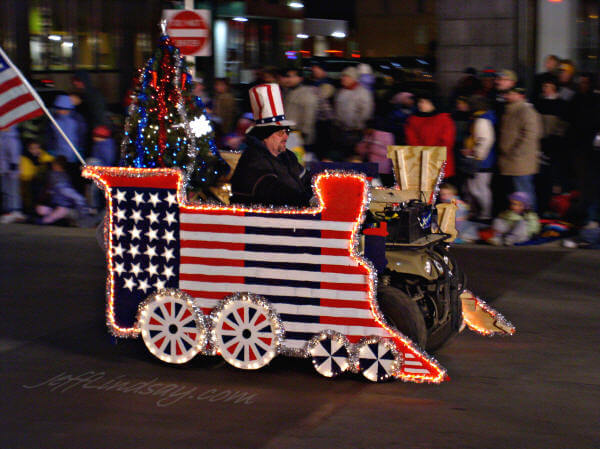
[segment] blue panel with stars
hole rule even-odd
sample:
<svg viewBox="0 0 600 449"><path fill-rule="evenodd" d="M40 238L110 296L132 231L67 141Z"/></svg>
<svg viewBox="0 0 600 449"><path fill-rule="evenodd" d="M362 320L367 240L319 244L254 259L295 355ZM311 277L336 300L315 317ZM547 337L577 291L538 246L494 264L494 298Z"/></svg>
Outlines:
<svg viewBox="0 0 600 449"><path fill-rule="evenodd" d="M155 291L162 288L178 288L179 280L179 208L175 190L133 187L117 187L112 190L113 228L111 234L112 240L115 305L114 309L117 326L130 327L135 323L138 304Z"/></svg>

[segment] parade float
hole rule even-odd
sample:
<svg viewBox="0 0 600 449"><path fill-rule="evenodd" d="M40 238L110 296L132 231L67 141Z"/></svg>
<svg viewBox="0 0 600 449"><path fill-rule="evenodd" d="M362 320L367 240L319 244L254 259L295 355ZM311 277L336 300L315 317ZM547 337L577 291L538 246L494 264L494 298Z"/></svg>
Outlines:
<svg viewBox="0 0 600 449"><path fill-rule="evenodd" d="M211 128L198 100L191 93L191 81L179 52L163 34L159 49L141 72L125 131L121 154L129 167L85 167L82 175L93 180L106 194L105 238L107 271L106 314L108 329L116 338L141 338L150 353L167 364L184 364L196 356L219 356L236 368L254 370L265 366L278 355L308 358L321 376L334 377L346 372L361 373L366 379L377 382L395 378L405 381L440 383L448 378L446 371L427 351L435 351L465 327L486 335L515 333L512 324L466 289L464 277L450 251L454 219L452 206L434 207L437 187L443 176L445 147L389 147L397 183L392 189L372 188L365 173L326 170L313 177L314 207L299 209L229 204L223 162L210 137ZM234 169L236 155L223 156Z"/></svg>

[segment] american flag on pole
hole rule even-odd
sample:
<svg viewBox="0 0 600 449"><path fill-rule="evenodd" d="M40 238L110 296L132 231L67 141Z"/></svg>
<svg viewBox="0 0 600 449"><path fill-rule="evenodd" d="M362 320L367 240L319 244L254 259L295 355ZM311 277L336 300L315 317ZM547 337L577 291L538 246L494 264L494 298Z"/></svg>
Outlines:
<svg viewBox="0 0 600 449"><path fill-rule="evenodd" d="M6 129L13 125L23 121L35 118L43 114L43 110L32 94L23 80L22 76L0 47L0 130Z"/></svg>

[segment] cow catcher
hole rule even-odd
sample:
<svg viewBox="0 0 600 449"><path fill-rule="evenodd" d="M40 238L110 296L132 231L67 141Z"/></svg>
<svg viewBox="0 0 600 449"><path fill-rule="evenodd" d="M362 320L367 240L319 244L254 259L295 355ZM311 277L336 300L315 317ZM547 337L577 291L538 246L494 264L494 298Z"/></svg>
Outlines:
<svg viewBox="0 0 600 449"><path fill-rule="evenodd" d="M370 198L366 176L357 173L324 172L314 177L313 187L319 205L304 209L281 209L186 203L183 174L175 169L153 169L85 167L83 175L94 180L105 192L107 200L107 325L114 336L135 338L141 335L145 345L154 356L167 363L182 364L199 354L220 356L231 365L243 369L260 369L278 354L310 358L317 372L326 377L334 377L346 371L358 373L375 382L395 377L406 381L438 383L448 378L445 369L417 344L415 336L401 333L397 309L387 317L377 298L385 291L385 308L390 310L391 277L402 279L384 267L377 267L378 255L366 257L365 237L385 238L381 224L370 225L365 220ZM503 326L508 334L515 330L485 303L468 294L470 316L455 309L451 318L453 329L463 327L463 316L470 327L491 335Z"/></svg>

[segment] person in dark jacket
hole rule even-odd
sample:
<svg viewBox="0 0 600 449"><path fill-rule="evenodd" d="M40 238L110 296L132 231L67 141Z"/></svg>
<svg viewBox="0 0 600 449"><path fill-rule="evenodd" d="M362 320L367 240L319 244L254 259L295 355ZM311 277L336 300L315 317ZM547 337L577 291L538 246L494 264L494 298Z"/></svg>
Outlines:
<svg viewBox="0 0 600 449"><path fill-rule="evenodd" d="M254 204L303 207L308 206L312 195L310 174L298 163L295 154L286 149L287 138L294 123L285 119L279 86L275 84L263 84L253 88L249 91L255 124L247 129L246 148L239 161L231 179L232 193L231 203Z"/></svg>

